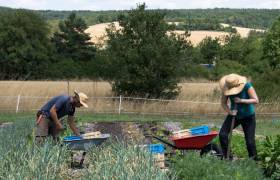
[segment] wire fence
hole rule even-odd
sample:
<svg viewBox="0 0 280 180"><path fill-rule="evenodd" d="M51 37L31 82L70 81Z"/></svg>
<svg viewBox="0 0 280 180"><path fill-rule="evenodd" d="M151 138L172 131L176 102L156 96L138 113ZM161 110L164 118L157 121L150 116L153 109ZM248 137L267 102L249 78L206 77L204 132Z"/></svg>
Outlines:
<svg viewBox="0 0 280 180"><path fill-rule="evenodd" d="M197 115L218 116L225 115L225 113L221 107L220 102L196 101L177 100L155 99L139 98L118 96L116 97L90 97L88 102L89 108L80 108L78 112L95 113L126 114L161 115ZM16 96L0 96L0 112L10 112L14 113L27 112L33 112L38 110L52 97L30 96L24 96L18 95ZM264 116L275 117L280 117L280 107L279 103L259 103L256 107L256 111L258 115Z"/></svg>

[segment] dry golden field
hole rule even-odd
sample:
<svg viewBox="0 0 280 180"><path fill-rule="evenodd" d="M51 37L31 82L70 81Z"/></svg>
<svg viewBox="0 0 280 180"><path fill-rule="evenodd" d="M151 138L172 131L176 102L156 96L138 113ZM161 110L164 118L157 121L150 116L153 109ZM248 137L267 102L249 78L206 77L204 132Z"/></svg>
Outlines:
<svg viewBox="0 0 280 180"><path fill-rule="evenodd" d="M181 92L176 101L156 100L138 100L128 97L122 97L122 100L120 104L120 97L113 97L110 84L106 82L93 82L87 81L79 82L71 81L69 84L69 94L72 95L74 90L85 92L90 98L88 109L81 109L78 111L83 111L101 113L117 113L121 112L130 113L159 114L200 114L198 115L220 114L224 113L220 106L220 97L221 93L218 86L218 83L213 82L203 83L194 83L188 82L179 84L181 88ZM68 81L0 81L0 111L16 111L17 107L19 112L26 111L36 111L51 97L61 94L68 94ZM262 113L276 113L279 109L279 105L271 104L259 104L257 107L257 112ZM18 103L18 95L20 95L19 104Z"/></svg>
<svg viewBox="0 0 280 180"><path fill-rule="evenodd" d="M223 43L223 39L227 36L225 35L229 35L230 34L226 32L216 31L190 31L190 37L189 37L186 39L190 40L193 45L196 46L204 39L207 37L210 37L214 39L215 38L219 38ZM176 30L175 33L178 34L184 34L185 32L186 31L182 31Z"/></svg>
<svg viewBox="0 0 280 180"><path fill-rule="evenodd" d="M251 30L252 31L263 32L266 30L260 29L256 29L248 28L233 26L231 27L235 28L240 35L240 36L244 38L247 37L248 37L248 36ZM221 24L222 26L227 27L230 25L222 23Z"/></svg>
<svg viewBox="0 0 280 180"><path fill-rule="evenodd" d="M229 34L230 33L218 31L191 31L190 33L190 37L187 38L196 46L206 37L208 37L224 39L225 36ZM91 38L91 41L97 44L104 44L104 40L106 40L105 34L106 35L105 29L107 28L110 23L103 23L101 24L97 24L89 27L85 32L90 34ZM240 35L243 38L248 36L250 31L253 30L259 31L263 32L264 30L259 29L255 29L239 27L233 26L234 29L235 27L237 31ZM118 23L119 22L114 22L114 24L118 30L120 27ZM184 31L174 31L179 34L185 33ZM228 26L228 24L220 24L223 26Z"/></svg>
<svg viewBox="0 0 280 180"><path fill-rule="evenodd" d="M106 32L106 28L112 23L100 23L102 24L98 24L90 26L89 27L89 28L85 30L85 32L90 34L91 38L91 41L97 44L104 44L104 40L107 38L105 38ZM120 28L119 23L115 22L114 23L114 24L118 30Z"/></svg>

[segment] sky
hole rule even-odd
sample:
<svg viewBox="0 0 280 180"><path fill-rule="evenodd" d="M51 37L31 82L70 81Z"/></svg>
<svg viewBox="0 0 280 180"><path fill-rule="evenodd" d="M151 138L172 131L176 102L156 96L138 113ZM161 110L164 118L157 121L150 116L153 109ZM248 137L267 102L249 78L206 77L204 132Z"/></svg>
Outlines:
<svg viewBox="0 0 280 180"><path fill-rule="evenodd" d="M145 2L149 10L150 9L194 9L198 8L202 9L209 8L257 8L276 9L280 9L280 0L141 0L80 0L0 0L0 6L15 8L21 8L39 10L128 10L136 7L136 4Z"/></svg>

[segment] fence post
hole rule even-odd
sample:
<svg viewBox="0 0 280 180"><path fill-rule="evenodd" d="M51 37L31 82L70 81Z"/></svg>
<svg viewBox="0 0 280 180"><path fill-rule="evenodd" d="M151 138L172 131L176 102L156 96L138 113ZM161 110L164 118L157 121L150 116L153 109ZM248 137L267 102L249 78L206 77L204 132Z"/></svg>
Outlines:
<svg viewBox="0 0 280 180"><path fill-rule="evenodd" d="M70 88L69 79L67 82L67 92L69 97L69 92L70 94L69 90L70 92Z"/></svg>
<svg viewBox="0 0 280 180"><path fill-rule="evenodd" d="M21 97L19 93L17 100L16 111L17 114L19 110L20 99Z"/></svg>
<svg viewBox="0 0 280 180"><path fill-rule="evenodd" d="M122 96L120 95L119 105L118 112L120 114L121 114L122 104Z"/></svg>

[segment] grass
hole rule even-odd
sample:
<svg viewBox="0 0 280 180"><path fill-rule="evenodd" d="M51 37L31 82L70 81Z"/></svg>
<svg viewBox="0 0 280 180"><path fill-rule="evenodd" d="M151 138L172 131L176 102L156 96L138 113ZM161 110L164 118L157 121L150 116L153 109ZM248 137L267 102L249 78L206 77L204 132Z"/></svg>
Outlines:
<svg viewBox="0 0 280 180"><path fill-rule="evenodd" d="M0 91L0 112L16 112L18 101L18 95L21 95L19 106L18 105L19 112L35 111L39 109L52 97L61 94L72 94L74 90L83 91L90 97L88 109L79 109L79 111L87 113L119 113L119 107L122 113L147 114L161 114L170 115L174 114L189 115L203 115L207 116L211 115L224 114L220 104L220 99L221 93L216 82L193 83L189 82L178 84L181 88L181 92L175 101L151 100L139 100L126 97L122 98L121 109L120 106L120 101L119 97L113 97L110 84L107 82L100 82L82 81L78 82L72 81L68 85L67 81L0 81L0 88L5 89L5 91ZM278 113L280 106L279 102L273 102L270 104L264 104L263 102L257 106L257 113Z"/></svg>
<svg viewBox="0 0 280 180"><path fill-rule="evenodd" d="M280 118L274 119L276 118L272 118L272 119L261 120L257 121L257 124L256 133L261 135L268 136L280 134L279 130L280 126Z"/></svg>
<svg viewBox="0 0 280 180"><path fill-rule="evenodd" d="M205 124L209 125L218 131L223 122L224 117L217 117L213 118L213 117L202 116L198 117L192 116L177 116L155 115L150 115L128 114L97 114L81 113L76 114L78 122L144 122L183 122L183 128L187 128L191 127ZM275 135L279 134L280 122L280 118L270 118L266 119L257 119L256 134L266 136ZM29 119L31 121L35 121L35 111L33 114L28 112L29 113L21 113L17 114L13 113L0 113L0 123L7 122L14 122L21 121L25 119ZM237 129L242 129L240 125Z"/></svg>

